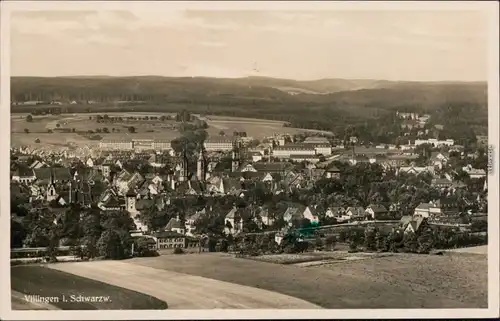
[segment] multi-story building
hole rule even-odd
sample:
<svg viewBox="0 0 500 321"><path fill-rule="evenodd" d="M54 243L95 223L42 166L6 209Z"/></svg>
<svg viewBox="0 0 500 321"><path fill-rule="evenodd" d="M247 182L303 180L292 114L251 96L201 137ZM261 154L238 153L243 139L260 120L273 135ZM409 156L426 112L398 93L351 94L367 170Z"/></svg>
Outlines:
<svg viewBox="0 0 500 321"><path fill-rule="evenodd" d="M311 137L306 137L304 141L305 144L310 144L323 145L328 144L329 146L329 142L327 138L326 137L314 136L309 136Z"/></svg>
<svg viewBox="0 0 500 321"><path fill-rule="evenodd" d="M102 140L99 144L100 149L105 150L134 150L139 151L154 150L158 151L167 150L172 150L171 144L172 143L168 140L140 139L134 139L130 140Z"/></svg>
<svg viewBox="0 0 500 321"><path fill-rule="evenodd" d="M330 144L328 143L326 144L319 144L314 147L315 149L316 154L320 154L326 156L330 156L332 153L332 149Z"/></svg>
<svg viewBox="0 0 500 321"><path fill-rule="evenodd" d="M208 138L204 143L204 147L207 152L214 151L231 151L233 148L234 143L234 139L233 138L221 137L220 138L216 137L217 138Z"/></svg>
<svg viewBox="0 0 500 321"><path fill-rule="evenodd" d="M186 248L186 236L183 235L176 232L170 231L162 231L164 232L155 233L153 236L155 240L157 245L156 245L158 250L166 249L181 248Z"/></svg>
<svg viewBox="0 0 500 321"><path fill-rule="evenodd" d="M156 140L153 142L153 146L154 150L170 150L172 149L171 142L170 140Z"/></svg>
<svg viewBox="0 0 500 321"><path fill-rule="evenodd" d="M130 140L103 140L99 142L99 145L100 149L107 150L132 150L133 148L133 142Z"/></svg>
<svg viewBox="0 0 500 321"><path fill-rule="evenodd" d="M275 147L272 153L273 156L279 158L288 158L292 155L298 155L302 156L309 155L316 155L316 151L314 147L309 145L310 144L285 144L287 145Z"/></svg>
<svg viewBox="0 0 500 321"><path fill-rule="evenodd" d="M454 140L452 139L440 140L432 138L430 139L423 140L419 139L415 140L415 146L421 145L424 144L429 144L435 146L435 147L447 145L445 146L453 146L454 144Z"/></svg>
<svg viewBox="0 0 500 321"><path fill-rule="evenodd" d="M133 145L133 149L137 151L146 150L154 150L154 145L153 147L154 141L155 140L149 139L133 139L132 141Z"/></svg>

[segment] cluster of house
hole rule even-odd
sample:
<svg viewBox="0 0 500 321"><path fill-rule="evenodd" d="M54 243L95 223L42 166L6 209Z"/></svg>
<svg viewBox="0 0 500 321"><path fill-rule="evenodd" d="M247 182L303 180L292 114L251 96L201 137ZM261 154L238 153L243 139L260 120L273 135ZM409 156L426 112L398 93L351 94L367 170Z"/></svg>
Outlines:
<svg viewBox="0 0 500 321"><path fill-rule="evenodd" d="M402 112L396 111L396 115L399 119L403 120L403 122L401 126L404 128L409 126L414 127L424 127L426 123L430 120L431 116L432 115L426 114L421 114L414 112Z"/></svg>
<svg viewBox="0 0 500 321"><path fill-rule="evenodd" d="M206 148L199 151L196 167L191 169L186 155L173 156L169 153L159 154L148 150L138 151L116 150L96 158L89 157L78 160L52 155L27 163L31 157L23 154L21 150L16 151L18 168L11 176L11 192L24 194L32 207L43 206L49 203L65 206L74 202L84 206L96 205L103 211L125 210L129 212L140 231L147 231L139 219L141 212L154 208L161 211L175 198L198 196L210 197L228 195L244 197L252 183L261 182L264 187L275 194L311 187L315 181L321 178L339 178L342 172L332 163L322 164L310 162L305 165L286 161L272 162L251 160L243 162L240 147L231 140L230 165L213 156ZM291 204L283 214L284 221L289 225L298 220L307 219L311 222L319 222L319 218L334 218L342 223L368 219L381 220L393 218L393 213L398 210L397 205L392 205L387 208L383 205L373 204L366 208L354 207L320 210L316 207ZM407 164L417 157L410 154L382 155L359 148L364 154L344 154L335 159L353 164L360 162L378 163L387 168L397 168L398 173L411 173L418 174L426 172L434 175L436 170L445 167L449 160L449 153L432 153L430 164L422 167ZM206 210L194 213L182 222L175 217L155 239L156 248L188 247L196 245L194 222L204 214ZM225 217L226 233L235 234L243 229L241 217L248 214L242 209L234 208ZM438 217L443 205L438 202L417 207L414 218ZM431 182L434 186L453 191L464 187L462 183L454 180L448 173L444 178L437 177ZM271 225L279 216L263 208L251 214L258 224ZM324 147L324 138L311 138L303 143L310 150ZM473 169L469 164L462 169L474 179L486 176L485 170ZM148 164L157 169L154 173L143 173L139 169L130 170L130 163L137 165ZM227 142L219 141L215 142L207 141L204 146L217 146L217 152ZM279 142L279 147L286 147L285 142ZM168 165L169 171L160 171ZM206 145L212 143L220 145Z"/></svg>

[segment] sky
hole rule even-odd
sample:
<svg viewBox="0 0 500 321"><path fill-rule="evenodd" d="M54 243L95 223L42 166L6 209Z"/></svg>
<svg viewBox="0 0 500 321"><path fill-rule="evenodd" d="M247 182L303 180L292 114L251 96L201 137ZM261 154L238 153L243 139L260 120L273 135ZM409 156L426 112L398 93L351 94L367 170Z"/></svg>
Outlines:
<svg viewBox="0 0 500 321"><path fill-rule="evenodd" d="M102 75L117 76L152 75L179 77L201 76L229 78L251 76L264 76L302 80L330 78L405 80L424 81L483 81L487 79L488 49L488 33L487 16L481 11L324 11L173 10L157 10L143 6L131 11L102 10L88 11L16 11L11 13L11 76L51 76Z"/></svg>

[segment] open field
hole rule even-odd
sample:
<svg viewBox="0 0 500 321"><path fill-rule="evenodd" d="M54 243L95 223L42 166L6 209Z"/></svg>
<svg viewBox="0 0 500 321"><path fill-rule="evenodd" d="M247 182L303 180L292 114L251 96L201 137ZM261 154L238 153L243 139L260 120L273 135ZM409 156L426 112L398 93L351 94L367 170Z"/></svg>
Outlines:
<svg viewBox="0 0 500 321"><path fill-rule="evenodd" d="M167 309L167 303L156 298L148 295L77 276L45 267L40 265L32 265L30 266L19 266L11 267L11 288L13 292L12 299L13 309L29 309L33 308L52 309L56 308L66 310L91 310L102 309L106 310L117 309ZM28 303L24 298L24 294L29 295L38 295L42 297L59 297L59 302L53 302L49 305ZM71 302L71 295L92 296L105 296L111 299L107 302ZM63 302L62 295L66 297L67 302ZM71 263L58 264L60 265L71 264Z"/></svg>
<svg viewBox="0 0 500 321"><path fill-rule="evenodd" d="M111 117L150 116L173 115L169 113L139 112L135 113L129 112L122 113L84 113L53 115L34 116L32 122L25 121L28 114L11 114L11 146L29 146L57 148L62 148L72 144L79 146L87 145L96 146L100 142L96 140L90 140L78 133L93 130L108 128L109 133L98 133L104 139L116 140L125 139L163 139L172 140L180 135L176 129L168 128L169 123L175 123L171 121L166 121L161 123L143 122L97 123L95 119L88 118L106 114ZM220 131L224 131L226 135L232 135L234 131L245 132L250 136L259 139L277 134L294 134L304 132L322 132L320 131L283 127L283 122L269 120L223 116L206 116L209 127L207 131L210 136L219 136ZM62 133L56 132L49 134L48 130L55 130L58 124L60 129L74 129L77 133ZM137 132L133 134L128 133L128 126L134 126ZM39 144L34 143L37 138L42 142ZM25 129L29 129L29 134L25 134ZM120 131L113 133L113 128Z"/></svg>
<svg viewBox="0 0 500 321"><path fill-rule="evenodd" d="M169 309L200 309L223 308L255 308L312 309L320 307L308 302L281 294L253 287L244 286L185 274L180 271L175 272L133 264L128 261L97 261L93 262L56 264L50 265L51 268L122 287L153 296L168 302ZM214 270L219 268L216 263L209 268ZM170 258L174 260L174 256L164 256ZM193 254L188 256L198 256Z"/></svg>
<svg viewBox="0 0 500 321"><path fill-rule="evenodd" d="M80 135L73 133L67 133L59 134L61 133L44 134L32 133L28 134L22 133L15 133L11 135L11 147L26 146L30 146L38 148L54 149L63 148L67 148L71 143L78 147L89 146L98 146L99 141L94 140L90 140ZM35 143L36 138L40 140L40 143Z"/></svg>
<svg viewBox="0 0 500 321"><path fill-rule="evenodd" d="M252 260L269 263L282 264L286 265L307 266L322 265L328 262L344 262L345 260L366 259L370 259L384 257L394 255L391 253L358 253L352 254L345 251L336 251L330 252L326 251L324 252L313 252L301 254L273 254L250 257L246 258Z"/></svg>
<svg viewBox="0 0 500 321"><path fill-rule="evenodd" d="M234 131L242 132L246 132L248 136L250 136L259 139L277 134L290 134L290 135L307 132L315 132L329 134L329 132L316 130L303 129L288 127L283 127L284 122L252 118L245 118L225 116L216 116L208 115L206 120L209 127L207 130L210 136L218 136L220 131L224 131L226 135L232 135Z"/></svg>
<svg viewBox="0 0 500 321"><path fill-rule="evenodd" d="M468 247L450 250L447 250L447 252L456 253L472 254L476 254L487 255L488 253L488 245L484 245L482 246Z"/></svg>
<svg viewBox="0 0 500 321"><path fill-rule="evenodd" d="M104 139L116 140L136 138L137 139L173 139L179 136L179 132L173 129L165 128L159 124L153 124L145 122L141 123L137 122L129 123L124 122L111 124L105 123L97 123L95 119L89 119L89 117L94 117L98 114L84 113L86 114L65 114L57 116L33 116L33 122L26 122L26 115L22 115L16 114L11 117L11 142L12 146L29 146L57 148L67 147L69 143L80 147L85 145L96 146L99 144L99 140L91 140L77 133L47 133L49 129L54 130L58 123L61 129L67 128L71 130L74 128L76 132L86 132L90 130L96 131L98 129L108 128L109 133L98 133ZM120 116L125 117L132 116L141 116L164 115L157 113L105 113L111 116ZM133 134L128 133L128 126L134 126L137 132ZM36 138L40 139L40 144L35 143ZM117 129L121 132L112 132L113 128ZM30 133L26 134L23 129L28 129Z"/></svg>
<svg viewBox="0 0 500 321"><path fill-rule="evenodd" d="M150 258L137 258L128 261L135 264L195 275L268 290L300 298L326 308L481 308L487 308L487 256L471 255L447 255L441 256L400 254L388 257L348 261L315 267L301 267L293 265L282 265L235 258L227 255L215 254L186 255Z"/></svg>

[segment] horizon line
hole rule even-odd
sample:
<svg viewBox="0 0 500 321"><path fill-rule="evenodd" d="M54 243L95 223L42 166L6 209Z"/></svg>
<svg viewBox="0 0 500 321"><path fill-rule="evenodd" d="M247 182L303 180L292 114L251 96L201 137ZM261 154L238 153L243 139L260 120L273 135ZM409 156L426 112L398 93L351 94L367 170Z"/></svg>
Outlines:
<svg viewBox="0 0 500 321"><path fill-rule="evenodd" d="M193 76L170 76L149 74L137 75L102 75L94 74L92 75L68 75L46 76L11 75L10 78L83 78L144 78L149 77L164 78L168 78L172 79L177 78L191 79L200 78L208 79L233 80L255 78L295 81L300 82L310 82L330 80L362 81L374 81L408 83L487 83L489 80L413 80L393 80L387 79L365 78L344 78L340 77L305 79L284 78L271 76L261 76L253 75L234 77L199 76L201 75Z"/></svg>

